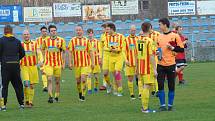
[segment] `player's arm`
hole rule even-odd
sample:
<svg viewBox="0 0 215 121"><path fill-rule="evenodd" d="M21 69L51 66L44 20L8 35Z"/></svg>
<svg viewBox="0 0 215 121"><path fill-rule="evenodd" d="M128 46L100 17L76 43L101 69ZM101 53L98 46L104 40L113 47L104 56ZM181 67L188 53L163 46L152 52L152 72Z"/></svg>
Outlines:
<svg viewBox="0 0 215 121"><path fill-rule="evenodd" d="M64 39L63 38L62 44L62 48L61 46L62 52L62 56L63 68L62 66L63 70L65 68L66 58L66 43Z"/></svg>
<svg viewBox="0 0 215 121"><path fill-rule="evenodd" d="M38 63L41 67L43 65L43 61L44 61L43 55L41 50L37 43L35 45L37 50L36 51L37 56L38 60Z"/></svg>
<svg viewBox="0 0 215 121"><path fill-rule="evenodd" d="M173 47L174 46L168 45L168 47L169 49L175 52L184 52L184 46L182 41L181 40L180 36L177 34L175 35L175 39L177 46Z"/></svg>
<svg viewBox="0 0 215 121"><path fill-rule="evenodd" d="M154 71L154 76L157 76L157 69L155 57L153 54L153 50L154 52L153 47L153 42L152 44L153 41L154 40L148 42L150 42L148 45L149 54L150 58L150 64L151 64Z"/></svg>
<svg viewBox="0 0 215 121"><path fill-rule="evenodd" d="M73 66L72 62L73 56L72 51L73 45L72 44L72 40L70 40L68 47L68 52L69 58L68 59L69 63L69 67L71 70Z"/></svg>
<svg viewBox="0 0 215 121"><path fill-rule="evenodd" d="M102 48L100 43L102 42L100 40L98 43L98 52L99 56L98 54L99 58L99 63L101 66L102 62Z"/></svg>

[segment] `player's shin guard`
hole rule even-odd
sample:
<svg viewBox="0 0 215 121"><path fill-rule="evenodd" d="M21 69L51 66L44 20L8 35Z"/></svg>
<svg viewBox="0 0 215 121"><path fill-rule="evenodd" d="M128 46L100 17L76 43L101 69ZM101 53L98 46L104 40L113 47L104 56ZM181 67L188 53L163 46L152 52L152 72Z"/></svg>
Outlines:
<svg viewBox="0 0 215 121"><path fill-rule="evenodd" d="M168 106L173 106L174 99L175 93L174 91L169 91L168 94Z"/></svg>
<svg viewBox="0 0 215 121"><path fill-rule="evenodd" d="M86 92L86 82L84 80L81 85L82 95L83 96L85 96Z"/></svg>
<svg viewBox="0 0 215 121"><path fill-rule="evenodd" d="M146 110L148 109L149 99L150 93L149 95L150 92L148 88L143 88L142 91L142 95L141 93L142 96L141 97L143 109Z"/></svg>
<svg viewBox="0 0 215 121"><path fill-rule="evenodd" d="M55 98L58 98L60 94L61 93L57 92L55 94Z"/></svg>
<svg viewBox="0 0 215 121"><path fill-rule="evenodd" d="M81 84L82 83L77 83L77 89L79 93L82 93Z"/></svg>
<svg viewBox="0 0 215 121"><path fill-rule="evenodd" d="M160 101L160 105L163 106L165 106L165 94L164 90L159 90L158 92L158 96Z"/></svg>
<svg viewBox="0 0 215 121"><path fill-rule="evenodd" d="M100 80L96 78L94 84L94 88L98 89L99 81Z"/></svg>
<svg viewBox="0 0 215 121"><path fill-rule="evenodd" d="M42 74L42 76L43 88L46 88L47 86L47 76L44 74Z"/></svg>
<svg viewBox="0 0 215 121"><path fill-rule="evenodd" d="M143 85L141 79L138 80L138 85L139 95L143 94L142 93L142 91Z"/></svg>
<svg viewBox="0 0 215 121"><path fill-rule="evenodd" d="M29 103L33 103L34 91L33 87L32 89L31 87L29 90Z"/></svg>
<svg viewBox="0 0 215 121"><path fill-rule="evenodd" d="M116 83L117 81L118 93L120 93L121 94L123 89L122 86L122 80L121 73L120 72L116 72L115 77Z"/></svg>
<svg viewBox="0 0 215 121"><path fill-rule="evenodd" d="M25 87L24 89L24 93L25 101L29 101L29 89L30 91L29 87Z"/></svg>
<svg viewBox="0 0 215 121"><path fill-rule="evenodd" d="M0 98L0 107L3 107L4 105L4 98Z"/></svg>
<svg viewBox="0 0 215 121"><path fill-rule="evenodd" d="M87 77L87 88L88 90L92 90L92 82L91 77Z"/></svg>
<svg viewBox="0 0 215 121"><path fill-rule="evenodd" d="M134 91L133 80L131 83L128 79L128 86L130 94L130 95L134 95Z"/></svg>
<svg viewBox="0 0 215 121"><path fill-rule="evenodd" d="M108 84L106 85L111 85L110 82L110 77L108 76L104 76L105 82Z"/></svg>

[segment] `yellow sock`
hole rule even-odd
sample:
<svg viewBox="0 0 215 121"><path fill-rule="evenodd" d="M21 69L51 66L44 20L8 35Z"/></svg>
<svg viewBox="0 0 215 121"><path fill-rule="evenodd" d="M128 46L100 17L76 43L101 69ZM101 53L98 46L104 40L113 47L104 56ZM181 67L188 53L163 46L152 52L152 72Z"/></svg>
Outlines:
<svg viewBox="0 0 215 121"><path fill-rule="evenodd" d="M82 82L82 86L81 84L82 90L82 96L85 96L86 92L86 82Z"/></svg>
<svg viewBox="0 0 215 121"><path fill-rule="evenodd" d="M29 90L31 90L27 87L24 88L24 93L25 101L29 101Z"/></svg>
<svg viewBox="0 0 215 121"><path fill-rule="evenodd" d="M87 77L87 88L88 90L92 90L92 82L91 78Z"/></svg>
<svg viewBox="0 0 215 121"><path fill-rule="evenodd" d="M104 76L104 78L107 84L110 85L110 77L108 76Z"/></svg>
<svg viewBox="0 0 215 121"><path fill-rule="evenodd" d="M142 94L142 90L143 86L142 82L139 78L138 83L139 96L140 95Z"/></svg>
<svg viewBox="0 0 215 121"><path fill-rule="evenodd" d="M77 87L78 93L82 93L81 84L82 83L77 83Z"/></svg>
<svg viewBox="0 0 215 121"><path fill-rule="evenodd" d="M94 88L97 88L98 90L99 80L98 79L94 81Z"/></svg>
<svg viewBox="0 0 215 121"><path fill-rule="evenodd" d="M156 78L155 83L155 92L158 92L158 83Z"/></svg>
<svg viewBox="0 0 215 121"><path fill-rule="evenodd" d="M128 81L128 86L130 94L130 95L134 95L134 89L133 82Z"/></svg>
<svg viewBox="0 0 215 121"><path fill-rule="evenodd" d="M47 77L44 73L42 76L43 88L47 87Z"/></svg>
<svg viewBox="0 0 215 121"><path fill-rule="evenodd" d="M107 86L105 85L107 85L105 78L103 78L103 85Z"/></svg>
<svg viewBox="0 0 215 121"><path fill-rule="evenodd" d="M142 91L141 97L143 109L146 110L148 109L149 98L150 94L149 93L149 89L147 88L143 88Z"/></svg>
<svg viewBox="0 0 215 121"><path fill-rule="evenodd" d="M52 97L53 97L53 93L51 92L49 92L49 96Z"/></svg>
<svg viewBox="0 0 215 121"><path fill-rule="evenodd" d="M0 107L4 106L4 98L0 98Z"/></svg>
<svg viewBox="0 0 215 121"><path fill-rule="evenodd" d="M29 88L29 103L33 103L34 91L34 89Z"/></svg>
<svg viewBox="0 0 215 121"><path fill-rule="evenodd" d="M122 93L123 88L121 87L123 86L119 87L118 88L118 93Z"/></svg>
<svg viewBox="0 0 215 121"><path fill-rule="evenodd" d="M58 98L60 93L59 92L55 92L55 99L57 96Z"/></svg>

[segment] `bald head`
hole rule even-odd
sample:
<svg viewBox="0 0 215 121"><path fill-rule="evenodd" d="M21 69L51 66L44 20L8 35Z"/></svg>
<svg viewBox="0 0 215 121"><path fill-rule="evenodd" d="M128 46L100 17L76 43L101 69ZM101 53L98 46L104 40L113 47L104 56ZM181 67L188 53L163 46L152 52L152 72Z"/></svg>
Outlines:
<svg viewBox="0 0 215 121"><path fill-rule="evenodd" d="M135 25L131 25L130 28L130 33L131 35L135 35L136 33L136 26Z"/></svg>
<svg viewBox="0 0 215 121"><path fill-rule="evenodd" d="M77 37L82 37L84 33L82 26L76 26L75 29Z"/></svg>
<svg viewBox="0 0 215 121"><path fill-rule="evenodd" d="M23 33L23 39L26 41L30 40L30 34L29 30L24 30Z"/></svg>

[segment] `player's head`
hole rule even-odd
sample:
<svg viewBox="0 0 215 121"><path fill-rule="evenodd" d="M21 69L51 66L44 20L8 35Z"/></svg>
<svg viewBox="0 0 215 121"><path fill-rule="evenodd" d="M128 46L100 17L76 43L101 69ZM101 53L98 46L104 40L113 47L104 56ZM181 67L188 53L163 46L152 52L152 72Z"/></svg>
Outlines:
<svg viewBox="0 0 215 121"><path fill-rule="evenodd" d="M152 26L151 23L148 22L144 22L141 26L142 32L144 33L148 33L152 30Z"/></svg>
<svg viewBox="0 0 215 121"><path fill-rule="evenodd" d="M26 41L30 40L30 34L29 30L24 30L22 35L24 40Z"/></svg>
<svg viewBox="0 0 215 121"><path fill-rule="evenodd" d="M107 31L107 24L106 23L101 25L102 29L102 32L105 33L109 31L108 29Z"/></svg>
<svg viewBox="0 0 215 121"><path fill-rule="evenodd" d="M144 35L142 30L139 32L139 36L143 36Z"/></svg>
<svg viewBox="0 0 215 121"><path fill-rule="evenodd" d="M10 25L6 25L4 28L4 32L5 36L7 34L12 34L13 33L13 29Z"/></svg>
<svg viewBox="0 0 215 121"><path fill-rule="evenodd" d="M94 33L93 29L88 29L87 32L89 39L92 39L94 35Z"/></svg>
<svg viewBox="0 0 215 121"><path fill-rule="evenodd" d="M50 36L57 36L57 27L54 25L49 25L48 30L50 34Z"/></svg>
<svg viewBox="0 0 215 121"><path fill-rule="evenodd" d="M131 25L130 28L130 33L131 35L135 35L136 33L136 26L135 25Z"/></svg>
<svg viewBox="0 0 215 121"><path fill-rule="evenodd" d="M82 37L84 33L83 28L81 25L79 25L75 27L75 31L77 36L80 37Z"/></svg>
<svg viewBox="0 0 215 121"><path fill-rule="evenodd" d="M109 31L108 33L111 35L115 32L116 32L116 28L115 24L111 23L108 23L106 28L110 30Z"/></svg>
<svg viewBox="0 0 215 121"><path fill-rule="evenodd" d="M47 27L44 26L40 28L40 29L42 36L47 36Z"/></svg>
<svg viewBox="0 0 215 121"><path fill-rule="evenodd" d="M163 18L159 20L159 26L161 31L163 32L167 30L168 28L169 30L170 24L170 23L168 19L167 18Z"/></svg>
<svg viewBox="0 0 215 121"><path fill-rule="evenodd" d="M176 26L175 29L176 32L180 34L182 33L183 28L180 26Z"/></svg>

